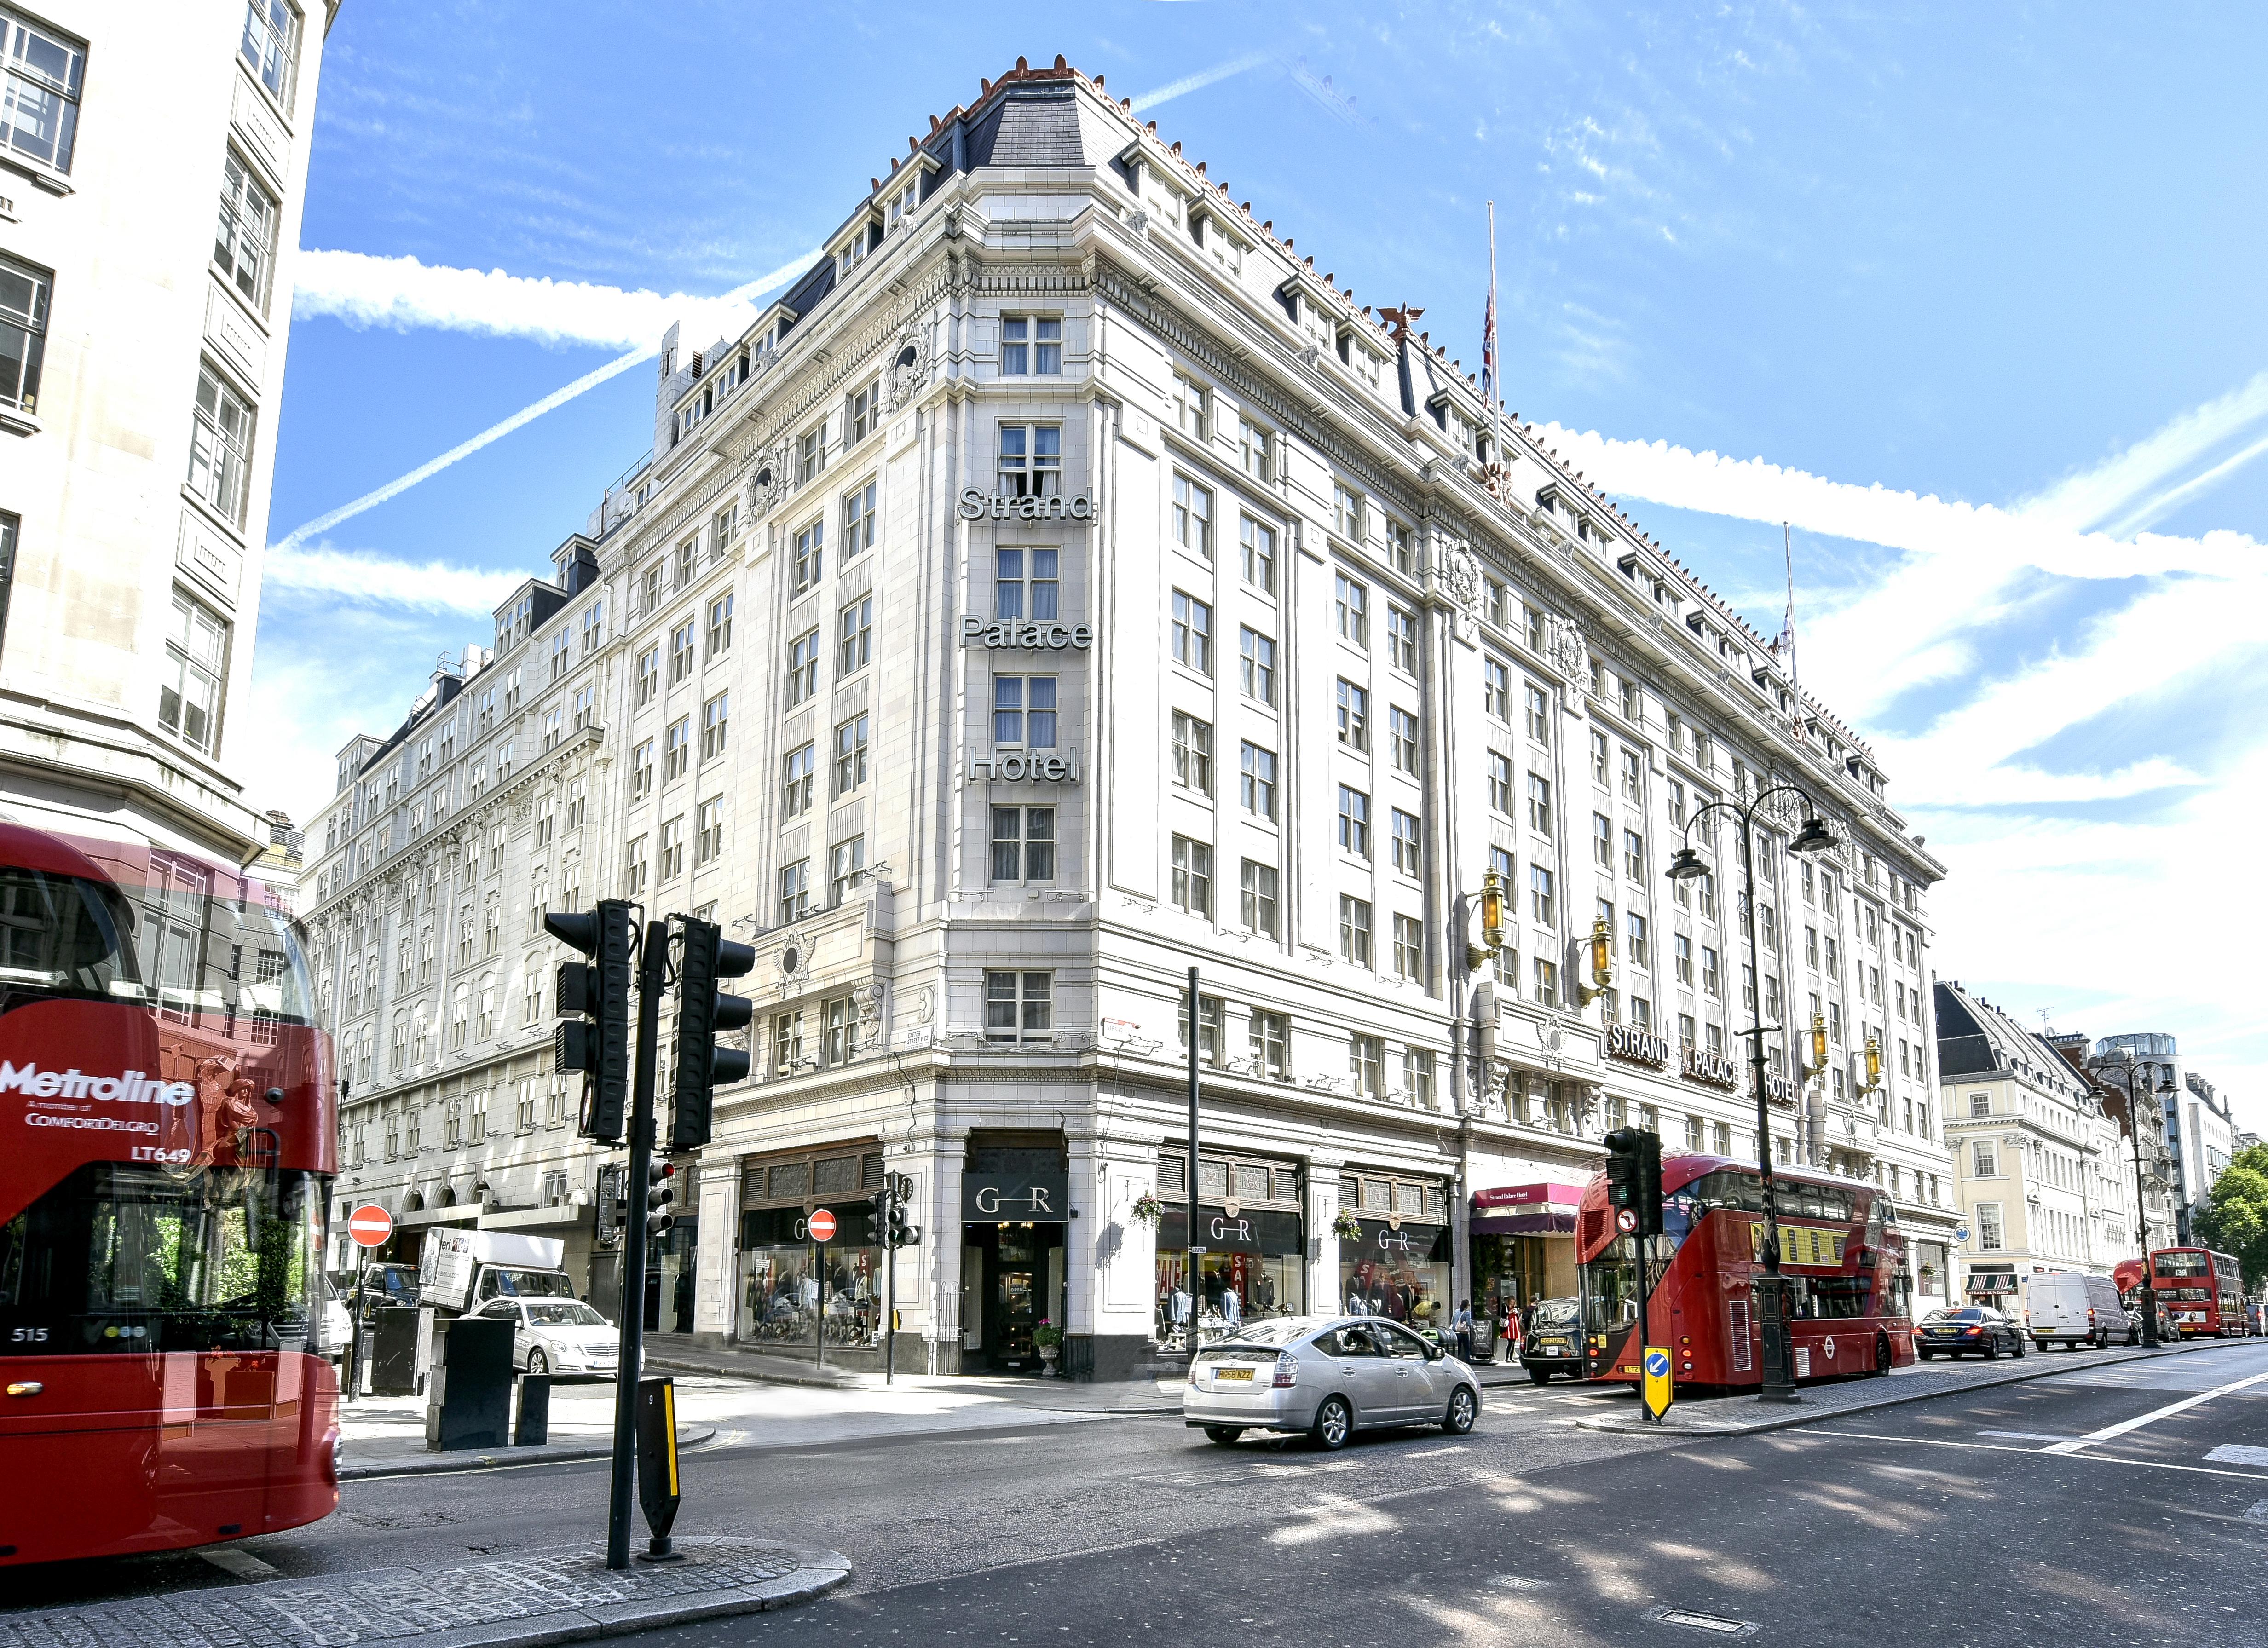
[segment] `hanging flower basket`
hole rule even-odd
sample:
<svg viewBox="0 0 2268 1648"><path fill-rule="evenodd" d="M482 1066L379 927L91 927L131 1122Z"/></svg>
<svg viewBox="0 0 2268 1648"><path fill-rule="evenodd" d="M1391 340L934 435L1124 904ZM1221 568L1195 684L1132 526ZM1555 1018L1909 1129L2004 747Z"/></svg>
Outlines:
<svg viewBox="0 0 2268 1648"><path fill-rule="evenodd" d="M1130 1210L1130 1217L1137 1222L1154 1229L1161 1221L1165 1211L1163 1204L1155 1195L1145 1193L1135 1199Z"/></svg>
<svg viewBox="0 0 2268 1648"><path fill-rule="evenodd" d="M1334 1236L1340 1240L1357 1240L1361 1233L1359 1219L1353 1211L1343 1209L1333 1218L1330 1228Z"/></svg>
<svg viewBox="0 0 2268 1648"><path fill-rule="evenodd" d="M1925 1263L1918 1267L1918 1275L1924 1279L1932 1279L1937 1275L1937 1268L1933 1265Z"/></svg>

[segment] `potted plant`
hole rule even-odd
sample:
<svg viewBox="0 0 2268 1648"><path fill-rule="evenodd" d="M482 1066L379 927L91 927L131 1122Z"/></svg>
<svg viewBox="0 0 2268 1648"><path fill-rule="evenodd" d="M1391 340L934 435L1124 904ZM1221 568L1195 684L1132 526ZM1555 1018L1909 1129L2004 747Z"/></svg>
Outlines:
<svg viewBox="0 0 2268 1648"><path fill-rule="evenodd" d="M1135 1221L1154 1229L1162 1220L1165 1210L1160 1199L1152 1193L1145 1192L1135 1200L1131 1206L1130 1216Z"/></svg>
<svg viewBox="0 0 2268 1648"><path fill-rule="evenodd" d="M1048 1319L1042 1319L1034 1328L1034 1343L1043 1363L1043 1377L1056 1377L1055 1365L1059 1355L1063 1336L1062 1330Z"/></svg>
<svg viewBox="0 0 2268 1648"><path fill-rule="evenodd" d="M1360 1225L1358 1217L1352 1210L1342 1208L1332 1220L1330 1228L1334 1236L1340 1240L1355 1240L1360 1238Z"/></svg>

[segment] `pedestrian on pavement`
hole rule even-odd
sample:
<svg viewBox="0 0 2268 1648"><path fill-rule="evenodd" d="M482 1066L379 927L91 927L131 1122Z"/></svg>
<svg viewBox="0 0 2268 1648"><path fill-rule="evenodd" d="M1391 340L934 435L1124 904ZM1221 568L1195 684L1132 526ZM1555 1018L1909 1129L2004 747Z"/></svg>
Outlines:
<svg viewBox="0 0 2268 1648"><path fill-rule="evenodd" d="M1455 1338L1459 1359L1470 1363L1473 1353L1474 1335L1474 1319L1468 1299L1462 1301L1452 1319L1451 1327Z"/></svg>
<svg viewBox="0 0 2268 1648"><path fill-rule="evenodd" d="M1359 1288L1350 1291L1346 1305L1346 1314L1352 1316L1364 1316L1369 1314L1369 1308L1362 1292Z"/></svg>
<svg viewBox="0 0 2268 1648"><path fill-rule="evenodd" d="M1241 1324L1241 1299L1234 1289L1231 1287L1224 1290L1221 1301L1221 1312L1225 1324L1233 1329Z"/></svg>

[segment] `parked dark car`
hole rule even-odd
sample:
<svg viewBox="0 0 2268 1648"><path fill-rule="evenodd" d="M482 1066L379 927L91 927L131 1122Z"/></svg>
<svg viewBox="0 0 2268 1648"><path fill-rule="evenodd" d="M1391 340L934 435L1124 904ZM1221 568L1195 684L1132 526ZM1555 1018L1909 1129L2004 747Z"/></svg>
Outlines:
<svg viewBox="0 0 2268 1648"><path fill-rule="evenodd" d="M1993 1308L1972 1306L1934 1311L1922 1321L1915 1332L1918 1358L1927 1362L1940 1354L1956 1357L1974 1353L1987 1360L1995 1359L2005 1351L2019 1358L2026 1353L2021 1325Z"/></svg>
<svg viewBox="0 0 2268 1648"><path fill-rule="evenodd" d="M1571 1298L1537 1300L1523 1315L1520 1357L1533 1383L1546 1384L1556 1372L1580 1379L1584 1370L1583 1348L1580 1300Z"/></svg>

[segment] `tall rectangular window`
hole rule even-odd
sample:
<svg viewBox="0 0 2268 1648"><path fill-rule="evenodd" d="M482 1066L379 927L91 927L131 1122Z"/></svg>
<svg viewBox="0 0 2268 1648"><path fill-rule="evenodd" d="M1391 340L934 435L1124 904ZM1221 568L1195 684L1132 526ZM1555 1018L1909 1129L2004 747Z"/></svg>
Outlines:
<svg viewBox="0 0 2268 1648"><path fill-rule="evenodd" d="M1213 729L1211 724L1182 711L1174 711L1172 719L1172 770L1174 785L1208 796L1212 793Z"/></svg>
<svg viewBox="0 0 2268 1648"><path fill-rule="evenodd" d="M1241 463L1246 474L1263 482L1274 479L1274 445L1272 431L1245 418L1241 418L1240 449Z"/></svg>
<svg viewBox="0 0 2268 1648"><path fill-rule="evenodd" d="M71 169L85 56L85 44L43 24L37 25L8 11L0 11L0 28L6 43L6 85L4 107L0 107L0 142L16 155L58 173L68 173Z"/></svg>
<svg viewBox="0 0 2268 1648"><path fill-rule="evenodd" d="M684 860L684 819L680 815L663 823L659 832L659 879L666 882L682 872Z"/></svg>
<svg viewBox="0 0 2268 1648"><path fill-rule="evenodd" d="M1020 548L1002 546L995 552L995 615L999 618L1027 618L1034 620L1055 620L1060 616L1059 551L1053 548Z"/></svg>
<svg viewBox="0 0 2268 1648"><path fill-rule="evenodd" d="M784 867L779 874L778 921L783 924L800 918L811 912L810 860L801 859Z"/></svg>
<svg viewBox="0 0 2268 1648"><path fill-rule="evenodd" d="M1050 806L996 806L992 808L990 880L995 885L1015 885L1053 881L1056 872L1055 809Z"/></svg>
<svg viewBox="0 0 2268 1648"><path fill-rule="evenodd" d="M880 427L880 394L879 384L871 384L851 394L846 402L845 447L857 445ZM844 551L846 558L857 551L847 547Z"/></svg>
<svg viewBox="0 0 2268 1648"><path fill-rule="evenodd" d="M807 483L823 473L827 461L826 426L824 421L804 433L799 439L797 463L799 482Z"/></svg>
<svg viewBox="0 0 2268 1648"><path fill-rule="evenodd" d="M1288 1078L1288 1017L1282 1013L1255 1010L1251 1015L1248 1031L1248 1045L1254 1073L1281 1081Z"/></svg>
<svg viewBox="0 0 2268 1648"><path fill-rule="evenodd" d="M1387 616L1387 635L1388 648L1388 660L1391 666L1406 673L1416 673L1416 622L1412 612L1389 603Z"/></svg>
<svg viewBox="0 0 2268 1648"><path fill-rule="evenodd" d="M1484 672L1484 709L1492 719L1509 724L1510 717L1509 667L1502 661L1491 657L1484 657L1483 661Z"/></svg>
<svg viewBox="0 0 2268 1648"><path fill-rule="evenodd" d="M1005 497L1049 498L1059 496L1062 474L1062 428L1056 425L1002 424L998 430L998 492Z"/></svg>
<svg viewBox="0 0 2268 1648"><path fill-rule="evenodd" d="M847 494L843 499L843 522L840 552L842 559L846 562L872 548L875 541L877 484L870 481L865 486Z"/></svg>
<svg viewBox="0 0 2268 1648"><path fill-rule="evenodd" d="M1372 909L1368 901L1343 894L1340 900L1340 955L1342 960L1364 967L1373 965Z"/></svg>
<svg viewBox="0 0 2268 1648"><path fill-rule="evenodd" d="M1359 752L1367 753L1368 694L1366 689L1341 677L1336 683L1336 729L1338 742Z"/></svg>
<svg viewBox="0 0 2268 1648"><path fill-rule="evenodd" d="M1548 929L1556 926L1553 872L1543 867L1532 864L1530 872L1531 891L1531 912L1534 921Z"/></svg>
<svg viewBox="0 0 2268 1648"><path fill-rule="evenodd" d="M1394 966L1396 977L1407 982L1422 982L1424 975L1424 924L1421 918L1398 914L1393 917Z"/></svg>
<svg viewBox="0 0 2268 1648"><path fill-rule="evenodd" d="M1391 813L1391 845L1393 867L1396 872L1414 878L1420 874L1419 820L1415 814L1395 808Z"/></svg>
<svg viewBox="0 0 2268 1648"><path fill-rule="evenodd" d="M1612 835L1613 828L1612 820L1605 814L1594 813L1593 817L1592 848L1594 863L1602 868L1611 869L1613 857Z"/></svg>
<svg viewBox="0 0 2268 1648"><path fill-rule="evenodd" d="M1172 519L1175 541L1191 553L1210 563L1213 556L1212 538L1213 495L1211 489L1177 473L1172 482Z"/></svg>
<svg viewBox="0 0 2268 1648"><path fill-rule="evenodd" d="M200 370L193 426L188 485L233 525L242 526L248 488L254 416L252 406L206 364Z"/></svg>
<svg viewBox="0 0 2268 1648"><path fill-rule="evenodd" d="M1488 791L1491 808L1506 818L1513 816L1513 769L1510 758L1495 750L1488 753Z"/></svg>
<svg viewBox="0 0 2268 1648"><path fill-rule="evenodd" d="M864 784L867 776L869 717L863 713L836 726L835 733L835 794L840 798Z"/></svg>
<svg viewBox="0 0 2268 1648"><path fill-rule="evenodd" d="M1174 380L1176 423L1182 432L1199 441L1208 440L1211 431L1210 392L1204 386L1177 373Z"/></svg>
<svg viewBox="0 0 2268 1648"><path fill-rule="evenodd" d="M795 594L799 595L816 586L823 576L825 555L824 538L825 524L822 519L814 520L797 533L794 541L793 570Z"/></svg>
<svg viewBox="0 0 2268 1648"><path fill-rule="evenodd" d="M1240 745L1240 800L1244 810L1260 818L1274 820L1277 816L1277 753L1247 741Z"/></svg>
<svg viewBox="0 0 2268 1648"><path fill-rule="evenodd" d="M1370 798L1367 794L1342 784L1338 789L1338 843L1342 850L1367 860L1370 856Z"/></svg>
<svg viewBox="0 0 2268 1648"><path fill-rule="evenodd" d="M994 681L993 742L999 746L1020 746L1035 749L1056 747L1057 727L1057 677L1050 676L998 676Z"/></svg>
<svg viewBox="0 0 2268 1648"><path fill-rule="evenodd" d="M841 609L838 619L838 676L845 676L865 667L872 659L873 597L868 596Z"/></svg>
<svg viewBox="0 0 2268 1648"><path fill-rule="evenodd" d="M1271 594L1276 591L1276 530L1245 515L1240 519L1240 540L1242 580L1248 585Z"/></svg>
<svg viewBox="0 0 2268 1648"><path fill-rule="evenodd" d="M230 634L228 622L180 590L173 592L160 695L160 725L192 747L209 754L216 751ZM12 562L12 526L8 534Z"/></svg>
<svg viewBox="0 0 2268 1648"><path fill-rule="evenodd" d="M1278 936L1279 874L1276 867L1248 859L1242 861L1241 882L1241 914L1244 931L1272 939Z"/></svg>
<svg viewBox="0 0 2268 1648"><path fill-rule="evenodd" d="M1536 834L1549 838L1553 833L1553 813L1550 780L1531 773L1528 777L1528 825Z"/></svg>
<svg viewBox="0 0 2268 1648"><path fill-rule="evenodd" d="M1368 644L1367 627L1367 587L1343 574L1335 575L1335 609L1337 634L1366 651Z"/></svg>
<svg viewBox="0 0 2268 1648"><path fill-rule="evenodd" d="M674 686L690 678L695 667L695 627L693 619L689 618L672 628L669 637L670 661L669 681Z"/></svg>
<svg viewBox="0 0 2268 1648"><path fill-rule="evenodd" d="M1176 589L1172 599L1172 643L1174 661L1209 677L1212 671L1211 644L1212 609L1209 604Z"/></svg>
<svg viewBox="0 0 2268 1648"><path fill-rule="evenodd" d="M721 754L726 747L729 725L729 694L720 694L703 703L700 758L705 762Z"/></svg>
<svg viewBox="0 0 2268 1648"><path fill-rule="evenodd" d="M1358 1096L1375 1100L1383 1096L1383 1046L1382 1038L1358 1034L1350 1037L1349 1070L1351 1088Z"/></svg>
<svg viewBox="0 0 2268 1648"><path fill-rule="evenodd" d="M690 717L683 717L668 725L664 733L663 782L666 784L683 775L688 767L691 740Z"/></svg>
<svg viewBox="0 0 2268 1648"><path fill-rule="evenodd" d="M820 650L820 632L814 629L792 642L788 681L788 695L791 705L802 703L815 695L817 665Z"/></svg>
<svg viewBox="0 0 2268 1648"><path fill-rule="evenodd" d="M865 839L862 835L836 844L830 850L829 907L839 905L849 892L862 885L865 879Z"/></svg>
<svg viewBox="0 0 2268 1648"><path fill-rule="evenodd" d="M247 0L244 30L239 49L244 61L289 114L292 110L301 26L300 11L287 0Z"/></svg>
<svg viewBox="0 0 2268 1648"><path fill-rule="evenodd" d="M1212 846L1177 834L1172 837L1171 849L1172 902L1187 913L1209 918L1213 911L1212 889Z"/></svg>
<svg viewBox="0 0 2268 1648"><path fill-rule="evenodd" d="M711 600L708 611L707 653L712 658L728 651L733 644L733 595L728 592ZM592 627L586 625L585 642L586 652L596 644Z"/></svg>
<svg viewBox="0 0 2268 1648"><path fill-rule="evenodd" d="M1276 650L1273 639L1245 626L1240 629L1240 686L1244 695L1264 704L1275 704Z"/></svg>
<svg viewBox="0 0 2268 1648"><path fill-rule="evenodd" d="M278 204L232 150L225 151L223 184L220 197L214 258L221 272L255 310L266 313L279 210Z"/></svg>
<svg viewBox="0 0 2268 1648"><path fill-rule="evenodd" d="M722 844L721 798L713 798L699 803L696 809L695 858L696 864L709 863L721 857Z"/></svg>
<svg viewBox="0 0 2268 1648"><path fill-rule="evenodd" d="M791 819L811 810L814 799L815 745L806 741L784 758L784 814Z"/></svg>
<svg viewBox="0 0 2268 1648"><path fill-rule="evenodd" d="M1389 739L1392 764L1396 769L1415 776L1418 771L1418 720L1414 714L1397 706L1388 706Z"/></svg>

